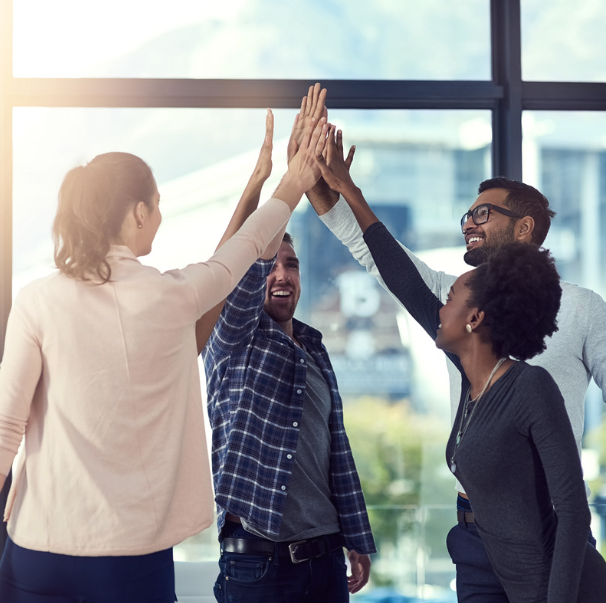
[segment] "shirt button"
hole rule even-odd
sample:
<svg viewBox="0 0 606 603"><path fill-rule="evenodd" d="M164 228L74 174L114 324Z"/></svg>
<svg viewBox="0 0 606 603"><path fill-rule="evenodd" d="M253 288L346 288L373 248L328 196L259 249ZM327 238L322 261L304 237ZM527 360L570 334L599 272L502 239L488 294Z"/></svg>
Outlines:
<svg viewBox="0 0 606 603"><path fill-rule="evenodd" d="M281 488L281 490L284 490L282 491L286 490L286 486L284 485L282 485Z"/></svg>
<svg viewBox="0 0 606 603"><path fill-rule="evenodd" d="M288 454L287 457L287 459L290 459L288 460L292 459L292 455L290 454Z"/></svg>
<svg viewBox="0 0 606 603"><path fill-rule="evenodd" d="M296 392L297 394L301 394L302 392L302 390L301 389L297 389Z"/></svg>
<svg viewBox="0 0 606 603"><path fill-rule="evenodd" d="M300 363L304 364L305 363L305 359L301 358L300 361Z"/></svg>
<svg viewBox="0 0 606 603"><path fill-rule="evenodd" d="M296 422L293 422L293 426L296 427L298 427L299 423L298 425L298 422L294 421Z"/></svg>

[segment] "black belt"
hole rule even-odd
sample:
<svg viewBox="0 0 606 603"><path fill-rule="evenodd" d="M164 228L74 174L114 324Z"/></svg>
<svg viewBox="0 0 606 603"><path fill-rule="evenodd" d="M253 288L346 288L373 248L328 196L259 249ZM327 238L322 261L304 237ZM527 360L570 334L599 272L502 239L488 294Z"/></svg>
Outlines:
<svg viewBox="0 0 606 603"><path fill-rule="evenodd" d="M271 557L276 555L289 558L293 564L324 556L332 551L344 547L344 540L340 532L293 542L274 542L267 540L232 538L224 538L221 542L221 552L238 553L252 555L265 555Z"/></svg>
<svg viewBox="0 0 606 603"><path fill-rule="evenodd" d="M461 510L457 510L457 518L458 522L469 523L474 523L475 521L473 512L470 512Z"/></svg>

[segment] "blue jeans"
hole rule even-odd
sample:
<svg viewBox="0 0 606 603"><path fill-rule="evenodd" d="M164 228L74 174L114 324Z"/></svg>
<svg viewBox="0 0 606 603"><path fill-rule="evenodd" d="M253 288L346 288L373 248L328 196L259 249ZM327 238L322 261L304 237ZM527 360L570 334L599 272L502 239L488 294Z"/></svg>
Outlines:
<svg viewBox="0 0 606 603"><path fill-rule="evenodd" d="M509 603L509 600L502 586L493 569L482 540L474 523L466 523L460 522L451 529L447 537L447 547L453 563L456 565L456 587L458 603Z"/></svg>
<svg viewBox="0 0 606 603"><path fill-rule="evenodd" d="M447 547L453 563L456 565L456 580L457 598L459 603L509 603L509 600L502 586L493 569L484 545L474 523L460 522L451 529L447 537ZM588 539L589 543L595 547L596 542L590 531Z"/></svg>
<svg viewBox="0 0 606 603"><path fill-rule="evenodd" d="M24 549L8 539L0 565L0 603L172 603L176 602L172 548L147 555L130 556L79 557Z"/></svg>
<svg viewBox="0 0 606 603"><path fill-rule="evenodd" d="M223 553L219 561L220 572L214 587L214 593L218 603L343 603L349 601L345 559L341 548L321 557L294 564L285 556L246 555L239 553ZM228 522L222 533L222 537L264 540L244 530L240 525Z"/></svg>

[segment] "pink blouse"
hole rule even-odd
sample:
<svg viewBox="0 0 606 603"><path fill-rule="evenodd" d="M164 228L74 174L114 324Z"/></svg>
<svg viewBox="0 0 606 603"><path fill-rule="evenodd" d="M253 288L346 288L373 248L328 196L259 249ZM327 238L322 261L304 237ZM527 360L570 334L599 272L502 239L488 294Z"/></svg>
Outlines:
<svg viewBox="0 0 606 603"><path fill-rule="evenodd" d="M208 527L213 520L213 496L204 427L194 325L199 317L226 297L291 216L287 204L273 198L251 216L242 229L208 261L163 273L141 264L127 246L113 246L108 256L112 271L111 283L93 285L56 273L27 285L16 298L9 319L0 377L0 472L6 476L25 433L7 509L9 535L16 544L29 549L81 556L146 554L168 548Z"/></svg>

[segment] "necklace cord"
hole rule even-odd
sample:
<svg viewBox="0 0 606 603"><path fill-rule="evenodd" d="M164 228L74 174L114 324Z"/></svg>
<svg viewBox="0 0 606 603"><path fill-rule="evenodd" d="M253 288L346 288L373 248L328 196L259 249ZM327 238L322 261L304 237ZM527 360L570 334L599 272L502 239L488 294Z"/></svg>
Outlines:
<svg viewBox="0 0 606 603"><path fill-rule="evenodd" d="M471 384L469 387L465 399L464 405L459 423L459 427L455 442L455 446L451 458L450 471L454 474L457 468L455 460L463 438L469 426L474 413L482 397L486 391L496 373L507 358L503 356L497 363L490 374L490 375L479 396L473 401L470 400L471 392ZM465 418L467 414L468 408L470 402L475 402L468 419L463 426Z"/></svg>

